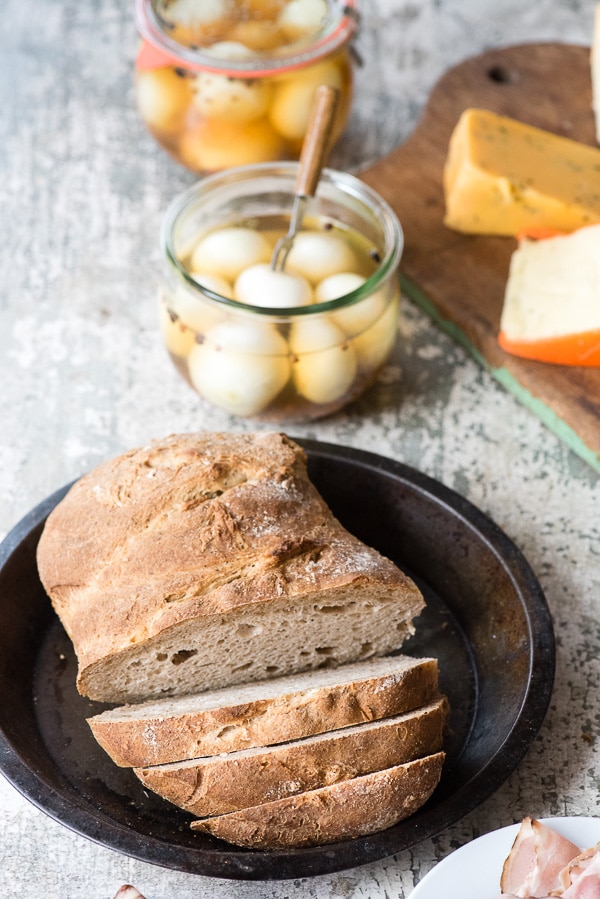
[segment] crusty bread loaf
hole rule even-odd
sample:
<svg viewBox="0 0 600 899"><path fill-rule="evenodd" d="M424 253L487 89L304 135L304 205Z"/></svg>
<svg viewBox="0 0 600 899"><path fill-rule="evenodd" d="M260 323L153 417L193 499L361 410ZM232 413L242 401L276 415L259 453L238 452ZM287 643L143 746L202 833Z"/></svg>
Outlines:
<svg viewBox="0 0 600 899"><path fill-rule="evenodd" d="M102 465L77 482L49 516L37 548L40 577L74 645L79 664L78 687L82 694L99 701L125 703L151 697L186 694L366 658L396 650L413 630L413 619L424 606L418 587L390 561L349 534L334 517L309 480L304 451L282 433L234 434L178 434L124 454Z"/></svg>
<svg viewBox="0 0 600 899"><path fill-rule="evenodd" d="M412 712L274 746L254 748L176 763L133 769L144 785L172 803L199 817L220 815L311 790L411 761L442 749L445 702L440 699Z"/></svg>
<svg viewBox="0 0 600 899"><path fill-rule="evenodd" d="M377 658L342 666L336 669L326 669L240 686L235 686L201 694L141 703L105 711L88 719L93 735L118 766L146 767L260 746L272 745L402 713L430 702L438 693L438 660L394 656Z"/></svg>
<svg viewBox="0 0 600 899"><path fill-rule="evenodd" d="M282 799L223 815L196 820L191 825L192 829L209 833L230 843L249 848L274 849L321 845L366 835L386 829L411 815L426 802L439 782L445 753L440 752L411 762Z"/></svg>

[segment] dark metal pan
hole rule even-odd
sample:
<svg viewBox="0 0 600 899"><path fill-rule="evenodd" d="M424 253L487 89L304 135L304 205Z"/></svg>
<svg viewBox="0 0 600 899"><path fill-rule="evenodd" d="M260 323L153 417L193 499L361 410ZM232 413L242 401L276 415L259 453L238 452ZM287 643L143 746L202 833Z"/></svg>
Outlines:
<svg viewBox="0 0 600 899"><path fill-rule="evenodd" d="M389 557L417 581L427 599L427 610L417 619L417 632L403 651L439 658L442 689L451 700L451 729L446 745L447 758L441 782L429 802L408 820L377 834L328 846L286 851L245 851L189 829L190 816L144 790L130 770L117 768L94 741L85 719L103 708L79 696L75 688L76 664L70 642L55 615L38 578L35 557L37 543L47 515L68 489L59 490L31 511L0 545L0 770L23 795L65 826L103 845L145 861L186 872L231 879L268 880L311 876L351 868L394 854L436 834L472 810L501 785L526 753L544 718L552 690L555 660L552 621L540 585L515 544L487 517L459 495L413 469L371 453L299 439L308 452L310 476L338 518L353 533Z"/></svg>

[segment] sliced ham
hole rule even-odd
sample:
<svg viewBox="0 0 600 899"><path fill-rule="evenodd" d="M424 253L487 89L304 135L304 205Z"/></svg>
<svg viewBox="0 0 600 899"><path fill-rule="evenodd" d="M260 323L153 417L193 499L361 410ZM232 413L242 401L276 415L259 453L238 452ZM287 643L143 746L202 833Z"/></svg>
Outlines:
<svg viewBox="0 0 600 899"><path fill-rule="evenodd" d="M600 842L593 847L577 855L558 875L557 888L553 891L552 896L560 896L564 899L600 899Z"/></svg>
<svg viewBox="0 0 600 899"><path fill-rule="evenodd" d="M522 898L541 899L549 896L553 889L558 886L557 879L562 870L580 853L580 848L539 821L528 816L524 818L509 855L504 864L500 884L503 894Z"/></svg>
<svg viewBox="0 0 600 899"><path fill-rule="evenodd" d="M114 899L144 899L143 895L132 885L125 884L121 886L115 895Z"/></svg>

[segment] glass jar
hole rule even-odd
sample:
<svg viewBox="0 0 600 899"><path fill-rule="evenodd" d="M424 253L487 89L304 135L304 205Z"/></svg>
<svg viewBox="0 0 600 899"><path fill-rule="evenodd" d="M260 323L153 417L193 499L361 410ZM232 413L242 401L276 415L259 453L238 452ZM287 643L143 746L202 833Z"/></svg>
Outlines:
<svg viewBox="0 0 600 899"><path fill-rule="evenodd" d="M354 0L135 0L136 25L143 40L136 60L135 86L137 107L150 133L176 160L199 175L255 163L298 158L305 133L311 101L319 84L330 84L341 92L331 140L339 138L349 115L352 92L352 69L349 46L358 24Z"/></svg>
<svg viewBox="0 0 600 899"><path fill-rule="evenodd" d="M396 340L400 294L398 267L403 247L403 233L394 212L380 196L354 176L325 168L315 197L308 201L301 230L297 235L282 272L272 270L270 260L276 240L287 231L292 205L297 163L283 162L232 169L203 179L174 200L164 218L161 231L163 269L160 292L160 325L163 341L178 371L193 389L206 400L235 415L276 423L313 420L331 414L358 397L373 381L390 354Z"/></svg>

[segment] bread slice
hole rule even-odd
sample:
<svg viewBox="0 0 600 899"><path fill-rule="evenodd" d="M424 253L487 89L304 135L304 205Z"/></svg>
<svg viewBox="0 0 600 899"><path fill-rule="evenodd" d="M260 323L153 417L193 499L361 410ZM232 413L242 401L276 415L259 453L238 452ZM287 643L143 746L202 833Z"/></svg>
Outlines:
<svg viewBox="0 0 600 899"><path fill-rule="evenodd" d="M413 619L425 605L417 586L391 561L347 532L333 515L308 478L305 452L282 433L176 434L108 461L78 481L50 514L39 542L37 559L40 578L72 640L78 660L78 690L92 699L114 703L136 702L146 698L197 692L380 655L397 650L414 630Z"/></svg>
<svg viewBox="0 0 600 899"><path fill-rule="evenodd" d="M230 843L248 848L283 849L327 844L348 839L352 839L386 829L411 815L426 802L439 782L445 753L440 752L420 759L293 796L219 816L200 819L191 823L191 829L209 833Z"/></svg>
<svg viewBox="0 0 600 899"><path fill-rule="evenodd" d="M406 714L358 725L280 745L256 748L176 763L135 769L135 773L144 785L172 803L199 817L222 815L241 809L280 799L407 762L441 750L442 746L445 703L441 699Z"/></svg>
<svg viewBox="0 0 600 899"><path fill-rule="evenodd" d="M336 669L327 669L199 694L120 707L91 717L88 722L96 739L118 766L145 767L280 743L398 714L420 707L438 695L438 664L436 659L416 659L405 656L392 656L349 664Z"/></svg>

